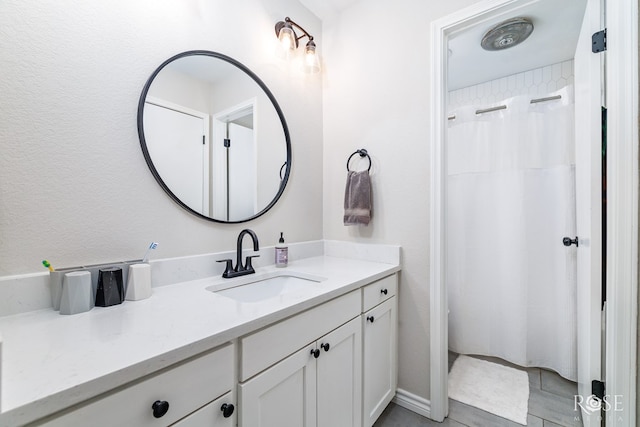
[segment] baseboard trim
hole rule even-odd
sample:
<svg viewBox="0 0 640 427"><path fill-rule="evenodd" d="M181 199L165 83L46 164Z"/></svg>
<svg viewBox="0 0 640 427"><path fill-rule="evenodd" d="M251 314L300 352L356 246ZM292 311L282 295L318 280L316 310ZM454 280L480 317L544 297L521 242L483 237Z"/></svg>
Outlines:
<svg viewBox="0 0 640 427"><path fill-rule="evenodd" d="M396 404L411 411L431 419L431 401L424 398L411 393L405 390L401 389L397 389L396 394L392 401Z"/></svg>

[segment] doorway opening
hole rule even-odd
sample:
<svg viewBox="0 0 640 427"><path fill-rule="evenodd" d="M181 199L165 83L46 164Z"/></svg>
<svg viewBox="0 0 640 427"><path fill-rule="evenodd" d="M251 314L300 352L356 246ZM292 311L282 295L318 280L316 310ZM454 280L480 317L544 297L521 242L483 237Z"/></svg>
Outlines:
<svg viewBox="0 0 640 427"><path fill-rule="evenodd" d="M608 71L605 81L609 94L604 105L601 99L601 91L594 88L594 82L602 83L596 76L594 54L581 52L579 45L574 59L576 74L576 141L588 139L591 149L599 145L597 156L592 149L586 150L590 155L575 161L592 166L580 171L576 167L576 182L586 183L589 188L586 206L589 222L577 224L579 248L587 262L578 266L577 288L583 293L577 297L577 323L580 330L578 348L578 375L581 386L579 394L587 398L591 393L591 379L606 379L607 389L623 395L625 410L623 421L612 420L613 425L635 425L635 359L637 294L637 170L637 102L638 88L636 72L632 75L624 70L637 70L637 52L632 42L637 40L637 3L625 0L612 5L607 12L608 32L617 34L618 45L607 52ZM438 421L443 420L448 411L447 391L448 307L447 288L447 225L448 211L447 162L448 146L447 117L449 113L448 92L453 88L447 84L452 76L448 66L457 53L449 43L470 29L486 30L494 20L502 20L525 13L527 8L543 5L546 1L504 0L483 2L432 24L432 92L433 98L432 113L431 248L431 388L430 417ZM610 111L616 105L616 119L610 114L606 133L608 141L617 140L619 144L607 153L607 186L606 227L609 231L606 249L608 255L606 281L610 285L606 291L608 310L602 316L601 261L602 250L597 246L602 237L601 202L601 107L606 104ZM591 33L600 29L600 1L587 0L585 19L578 22L581 30L578 45L590 42ZM606 349L606 378L600 376L600 355L602 351L601 320L604 316L607 320ZM588 418L584 425L596 425L597 417ZM620 414L598 413L608 419ZM598 116L593 121L580 118ZM576 211L583 209L577 200Z"/></svg>
<svg viewBox="0 0 640 427"><path fill-rule="evenodd" d="M257 189L258 185L256 171L257 164L256 125L256 99L250 99L237 105L213 115L213 149L211 150L213 170L212 180L216 196L212 203L211 208L217 218L223 218L227 221L235 221L255 215L258 203Z"/></svg>

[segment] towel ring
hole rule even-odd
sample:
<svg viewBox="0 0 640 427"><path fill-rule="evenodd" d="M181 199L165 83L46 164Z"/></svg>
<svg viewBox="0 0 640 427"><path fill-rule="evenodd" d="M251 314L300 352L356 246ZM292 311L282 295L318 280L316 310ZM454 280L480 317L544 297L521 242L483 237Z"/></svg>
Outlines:
<svg viewBox="0 0 640 427"><path fill-rule="evenodd" d="M371 170L372 163L371 158L368 153L366 149L362 148L364 149L359 149L355 151L355 152L351 154L347 161L347 171L350 171L349 167L349 163L353 157L354 155L359 154L361 158L365 157L366 156L368 158L369 164L367 171Z"/></svg>
<svg viewBox="0 0 640 427"><path fill-rule="evenodd" d="M283 177L283 171L287 165L287 162L286 162L281 166L279 174L281 180L285 179Z"/></svg>

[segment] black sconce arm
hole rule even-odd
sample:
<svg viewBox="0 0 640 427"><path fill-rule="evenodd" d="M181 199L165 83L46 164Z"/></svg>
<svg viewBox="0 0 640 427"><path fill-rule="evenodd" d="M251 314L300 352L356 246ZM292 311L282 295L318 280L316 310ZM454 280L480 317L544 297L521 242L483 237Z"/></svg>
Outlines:
<svg viewBox="0 0 640 427"><path fill-rule="evenodd" d="M290 24L298 29L304 33L300 36L295 39L299 40L306 36L311 42L314 38L314 37L308 33L305 29L295 22L288 17L286 17L284 22L290 23Z"/></svg>

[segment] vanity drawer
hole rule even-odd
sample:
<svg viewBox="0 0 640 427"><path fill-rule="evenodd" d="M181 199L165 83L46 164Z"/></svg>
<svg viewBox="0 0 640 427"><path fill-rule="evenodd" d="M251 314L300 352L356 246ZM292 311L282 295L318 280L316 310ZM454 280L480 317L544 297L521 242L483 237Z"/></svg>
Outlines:
<svg viewBox="0 0 640 427"><path fill-rule="evenodd" d="M362 288L363 296L363 303L362 312L366 312L377 305L397 294L397 274L393 274L384 278L374 282Z"/></svg>
<svg viewBox="0 0 640 427"><path fill-rule="evenodd" d="M360 290L356 290L294 316L240 339L241 358L240 367L240 381L245 381L325 334L339 327L360 314L361 300Z"/></svg>
<svg viewBox="0 0 640 427"><path fill-rule="evenodd" d="M120 426L153 427L167 426L181 419L231 390L233 386L234 353L232 344L223 347L175 366L93 401L52 420L41 424L49 427ZM159 418L154 418L152 406L157 401L166 401L169 405L168 412Z"/></svg>
<svg viewBox="0 0 640 427"><path fill-rule="evenodd" d="M172 425L172 427L231 427L235 425L236 414L235 407L233 412L230 416L225 418L223 413L222 406L225 405L232 405L231 392L230 392L219 398L192 414Z"/></svg>

